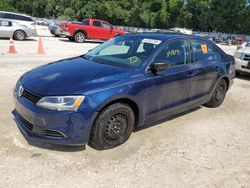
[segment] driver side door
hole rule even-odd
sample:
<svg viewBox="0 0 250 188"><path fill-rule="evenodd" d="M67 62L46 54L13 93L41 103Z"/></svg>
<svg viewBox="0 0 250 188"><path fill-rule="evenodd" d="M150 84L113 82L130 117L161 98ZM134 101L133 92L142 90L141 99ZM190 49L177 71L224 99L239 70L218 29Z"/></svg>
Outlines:
<svg viewBox="0 0 250 188"><path fill-rule="evenodd" d="M179 39L170 42L166 44L164 48L157 54L152 63L166 63L168 68L164 70L155 73L150 70L147 71L147 90L146 111L145 118L147 123L161 119L172 112L177 111L184 107L188 105L189 99L190 87L193 73L191 60L191 56L190 45L189 41L185 39Z"/></svg>

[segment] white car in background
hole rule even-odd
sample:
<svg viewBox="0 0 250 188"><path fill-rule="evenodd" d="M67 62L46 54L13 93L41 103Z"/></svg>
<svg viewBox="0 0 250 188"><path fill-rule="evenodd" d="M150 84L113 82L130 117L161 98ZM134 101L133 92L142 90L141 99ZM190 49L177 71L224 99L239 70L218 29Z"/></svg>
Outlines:
<svg viewBox="0 0 250 188"><path fill-rule="evenodd" d="M14 13L12 12L0 11L0 18L4 19L13 20L21 25L24 25L30 28L35 29L36 24L32 17L22 14Z"/></svg>
<svg viewBox="0 0 250 188"><path fill-rule="evenodd" d="M250 73L250 42L248 42L246 43L237 50L234 56L236 61L236 72L238 75L242 72Z"/></svg>
<svg viewBox="0 0 250 188"><path fill-rule="evenodd" d="M0 38L7 38L12 37L16 40L24 40L29 37L37 36L37 33L35 28L31 28L26 26L27 25L21 25L21 24L17 22L12 20L2 19L0 17Z"/></svg>
<svg viewBox="0 0 250 188"><path fill-rule="evenodd" d="M180 28L174 27L176 28L170 28L169 30L181 33L189 35L193 35L194 33L192 30L184 28Z"/></svg>

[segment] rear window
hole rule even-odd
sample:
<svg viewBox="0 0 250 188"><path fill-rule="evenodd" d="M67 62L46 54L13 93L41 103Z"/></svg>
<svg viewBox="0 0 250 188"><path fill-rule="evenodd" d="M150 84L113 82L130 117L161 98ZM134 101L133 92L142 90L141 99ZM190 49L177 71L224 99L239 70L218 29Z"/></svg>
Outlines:
<svg viewBox="0 0 250 188"><path fill-rule="evenodd" d="M101 22L99 21L93 21L93 26L100 27L101 27Z"/></svg>
<svg viewBox="0 0 250 188"><path fill-rule="evenodd" d="M89 22L91 21L88 20L83 20L82 24L83 22L83 25L89 26Z"/></svg>
<svg viewBox="0 0 250 188"><path fill-rule="evenodd" d="M33 22L33 19L29 17L20 15L12 14L8 13L5 13L3 16L3 18L10 19L18 20L23 21L28 21Z"/></svg>

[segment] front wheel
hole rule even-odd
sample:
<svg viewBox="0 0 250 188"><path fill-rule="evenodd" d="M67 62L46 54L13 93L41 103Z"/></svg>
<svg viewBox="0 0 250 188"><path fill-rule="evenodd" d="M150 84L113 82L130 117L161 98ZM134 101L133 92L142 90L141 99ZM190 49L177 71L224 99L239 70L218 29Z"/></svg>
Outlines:
<svg viewBox="0 0 250 188"><path fill-rule="evenodd" d="M83 43L84 42L86 37L84 33L80 32L79 32L75 34L74 38L75 42L79 43Z"/></svg>
<svg viewBox="0 0 250 188"><path fill-rule="evenodd" d="M25 32L21 30L17 30L14 34L14 39L17 40L21 40L19 41L25 40L26 36Z"/></svg>
<svg viewBox="0 0 250 188"><path fill-rule="evenodd" d="M116 103L109 106L102 110L95 121L91 131L91 133L89 145L94 148L100 150L108 149L113 148L126 142L129 138L134 128L135 122L135 118L133 110L127 104L121 103Z"/></svg>
<svg viewBox="0 0 250 188"><path fill-rule="evenodd" d="M214 91L210 100L206 105L213 108L219 107L223 102L225 98L227 90L227 84L225 80L223 78L217 85Z"/></svg>

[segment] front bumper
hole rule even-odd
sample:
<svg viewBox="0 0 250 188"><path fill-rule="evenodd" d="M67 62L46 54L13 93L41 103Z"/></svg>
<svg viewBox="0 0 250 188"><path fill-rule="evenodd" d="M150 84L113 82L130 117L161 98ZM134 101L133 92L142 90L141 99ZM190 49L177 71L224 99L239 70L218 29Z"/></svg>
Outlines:
<svg viewBox="0 0 250 188"><path fill-rule="evenodd" d="M246 61L236 58L235 57L236 63L236 71L244 72L249 73L250 73L250 62Z"/></svg>
<svg viewBox="0 0 250 188"><path fill-rule="evenodd" d="M25 137L29 141L37 141L55 144L66 145L83 145L88 143L91 129L93 123L96 117L97 112L90 110L81 111L73 112L56 112L42 109L38 107L34 104L24 98L15 98L15 110L12 112L15 120L20 130Z"/></svg>

